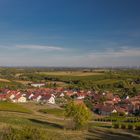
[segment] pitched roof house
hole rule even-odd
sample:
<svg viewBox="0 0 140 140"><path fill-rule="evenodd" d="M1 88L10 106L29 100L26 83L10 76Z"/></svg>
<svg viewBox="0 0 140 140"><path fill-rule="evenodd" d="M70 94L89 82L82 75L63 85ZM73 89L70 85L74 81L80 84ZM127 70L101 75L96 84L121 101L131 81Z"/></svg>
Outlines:
<svg viewBox="0 0 140 140"><path fill-rule="evenodd" d="M26 100L26 97L25 97L20 94L16 95L12 100L13 102L24 103L28 100Z"/></svg>
<svg viewBox="0 0 140 140"><path fill-rule="evenodd" d="M55 96L52 94L47 94L43 96L41 100L44 104L45 103L55 104Z"/></svg>

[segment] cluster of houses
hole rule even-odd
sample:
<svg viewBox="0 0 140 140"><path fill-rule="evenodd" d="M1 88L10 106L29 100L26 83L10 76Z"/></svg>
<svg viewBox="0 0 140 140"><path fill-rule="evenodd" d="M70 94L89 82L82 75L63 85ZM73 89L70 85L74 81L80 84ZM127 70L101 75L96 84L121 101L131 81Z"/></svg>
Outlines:
<svg viewBox="0 0 140 140"><path fill-rule="evenodd" d="M46 103L55 104L55 95L50 92L50 90L42 89L34 89L28 90L23 92L23 91L10 90L6 89L2 89L1 88L0 101L6 101L6 100L16 103L25 103L30 101L39 102Z"/></svg>
<svg viewBox="0 0 140 140"><path fill-rule="evenodd" d="M93 107L93 111L98 114L101 115L110 115L116 113L120 115L140 115L140 94L137 96L131 98L128 96L127 96L124 98L120 98L118 94L114 94L109 92L105 92L101 93L93 91L88 91L72 92L69 91L65 94L75 99L77 102L81 100L82 102L85 98L89 98Z"/></svg>
<svg viewBox="0 0 140 140"><path fill-rule="evenodd" d="M116 95L109 93L104 93L100 95L94 95L93 99L95 99L93 100L97 102L94 105L93 110L93 111L98 114L103 115L110 115L114 113L116 113L120 115L140 115L140 95L130 98L128 95L127 97L122 99L117 95ZM103 99L102 102L98 102L100 100L98 99Z"/></svg>
<svg viewBox="0 0 140 140"><path fill-rule="evenodd" d="M84 93L80 91L79 92L71 90L66 90L62 88L58 88L54 89L50 88L32 88L34 89L29 89L25 91L12 90L6 89L0 89L0 101L3 101L8 100L12 102L19 103L25 103L29 101L42 102L46 103L45 102L53 104L55 104L55 99L57 98L61 98L70 97L74 99L76 98L78 100L83 100L87 95L88 97L88 92Z"/></svg>
<svg viewBox="0 0 140 140"><path fill-rule="evenodd" d="M122 99L118 95L108 92L99 93L94 91L87 91L81 90L77 91L77 90L58 88L54 89L50 88L32 88L34 89L29 89L25 91L11 90L5 89L1 89L0 92L0 101L3 101L8 100L15 103L24 103L32 101L30 102L46 103L55 104L57 98L63 98L67 100L68 100L68 97L72 99L77 102L84 102L84 98L89 99L93 107L93 111L98 114L103 115L110 115L113 113L124 114L126 115L139 113L140 115L140 95L130 98L128 95L126 98Z"/></svg>

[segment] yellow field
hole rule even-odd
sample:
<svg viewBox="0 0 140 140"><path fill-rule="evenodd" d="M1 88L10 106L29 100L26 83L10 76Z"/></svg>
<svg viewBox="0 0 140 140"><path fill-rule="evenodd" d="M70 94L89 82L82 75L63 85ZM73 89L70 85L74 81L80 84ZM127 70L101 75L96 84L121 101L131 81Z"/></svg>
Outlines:
<svg viewBox="0 0 140 140"><path fill-rule="evenodd" d="M29 81L19 80L15 80L15 82L16 82L26 85L33 82Z"/></svg>
<svg viewBox="0 0 140 140"><path fill-rule="evenodd" d="M59 87L66 87L68 84L64 82L59 82L55 81L56 85ZM53 82L47 82L48 85L51 84L55 83Z"/></svg>
<svg viewBox="0 0 140 140"><path fill-rule="evenodd" d="M79 72L71 71L66 71L68 72L64 71L59 72L61 71L57 72L39 72L39 74L51 75L56 76L88 76L97 75L101 75L104 73L99 73L101 72L97 73L99 72L84 72L80 71L82 72L78 71Z"/></svg>
<svg viewBox="0 0 140 140"><path fill-rule="evenodd" d="M1 79L0 77L0 82L10 82L10 80L5 79Z"/></svg>

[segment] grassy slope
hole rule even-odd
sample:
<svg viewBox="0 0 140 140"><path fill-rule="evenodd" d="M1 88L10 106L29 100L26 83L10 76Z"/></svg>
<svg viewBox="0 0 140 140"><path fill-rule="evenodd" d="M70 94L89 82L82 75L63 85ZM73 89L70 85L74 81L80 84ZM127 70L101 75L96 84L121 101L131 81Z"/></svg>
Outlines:
<svg viewBox="0 0 140 140"><path fill-rule="evenodd" d="M0 102L0 111L7 111L14 112L27 113L31 113L31 111L25 108L18 104L11 103L7 102Z"/></svg>
<svg viewBox="0 0 140 140"><path fill-rule="evenodd" d="M0 128L4 127L2 126L7 126L11 125L14 127L32 126L41 129L45 130L47 135L48 135L48 139L57 140L82 140L86 139L90 140L95 139L106 140L110 139L111 140L129 140L133 139L137 140L139 139L137 133L138 132L128 132L124 130L114 129L110 129L110 124L98 124L94 122L90 126L89 132L85 131L78 131L64 130L63 125L64 127L64 118L56 115L57 114L59 109L57 108L56 110L55 106L51 106L45 105L44 106L38 105L31 103L27 103L29 104L22 104L19 106L24 108L28 107L32 112L31 114L25 113L23 114L19 112L12 112L0 111ZM46 114L38 112L38 110L45 109L49 110L49 114ZM11 107L8 104L9 108ZM56 112L54 111L57 110Z"/></svg>
<svg viewBox="0 0 140 140"><path fill-rule="evenodd" d="M46 114L51 114L58 117L63 117L64 115L64 110L62 109L55 108L51 109L41 109L38 111Z"/></svg>

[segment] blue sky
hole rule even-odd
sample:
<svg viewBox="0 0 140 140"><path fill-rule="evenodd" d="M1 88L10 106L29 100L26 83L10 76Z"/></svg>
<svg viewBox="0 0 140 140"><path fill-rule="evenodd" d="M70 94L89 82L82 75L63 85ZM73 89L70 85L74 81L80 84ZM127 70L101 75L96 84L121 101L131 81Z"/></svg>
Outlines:
<svg viewBox="0 0 140 140"><path fill-rule="evenodd" d="M104 66L140 66L140 4L140 0L0 0L0 65L3 66L87 66L91 67Z"/></svg>

